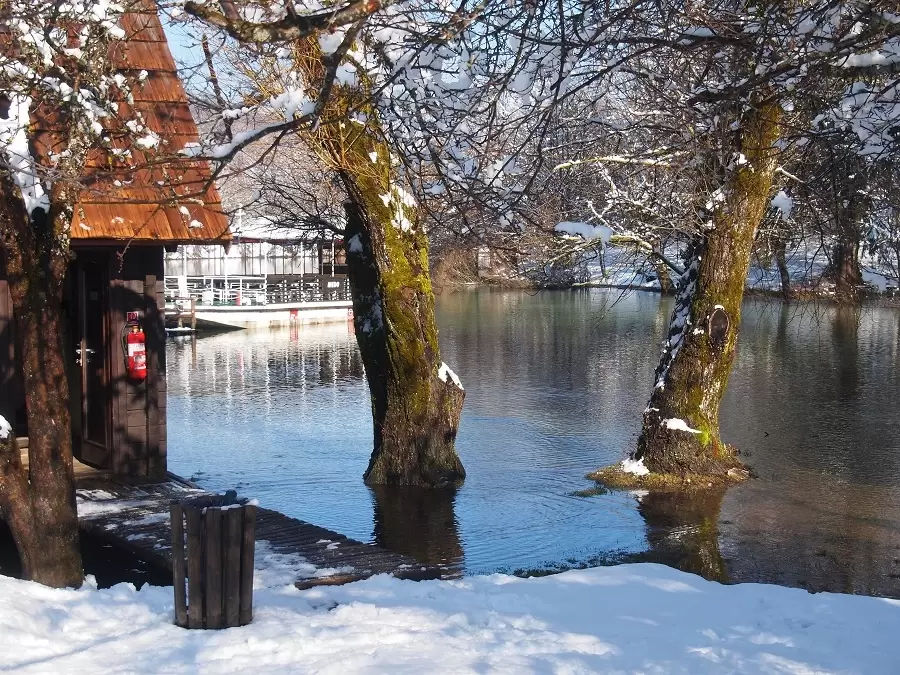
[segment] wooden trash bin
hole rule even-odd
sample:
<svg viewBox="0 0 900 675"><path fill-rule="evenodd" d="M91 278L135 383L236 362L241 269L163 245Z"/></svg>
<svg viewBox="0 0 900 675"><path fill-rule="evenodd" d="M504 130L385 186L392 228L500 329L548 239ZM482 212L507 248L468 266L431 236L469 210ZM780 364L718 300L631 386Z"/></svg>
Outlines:
<svg viewBox="0 0 900 675"><path fill-rule="evenodd" d="M233 491L225 495L210 495L176 502L170 505L172 535L173 576L175 607L175 624L182 627L215 629L246 625L252 621L252 605L256 514L257 506L244 499L239 501Z"/></svg>

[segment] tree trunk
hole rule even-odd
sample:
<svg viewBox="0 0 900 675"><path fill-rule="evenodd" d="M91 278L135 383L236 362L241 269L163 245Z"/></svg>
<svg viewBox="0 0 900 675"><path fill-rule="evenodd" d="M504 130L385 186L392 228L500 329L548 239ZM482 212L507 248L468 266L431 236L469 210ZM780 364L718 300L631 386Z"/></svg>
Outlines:
<svg viewBox="0 0 900 675"><path fill-rule="evenodd" d="M786 241L780 239L775 242L775 248L774 255L777 267L780 275L782 296L785 301L790 301L792 296L791 281L786 259Z"/></svg>
<svg viewBox="0 0 900 675"><path fill-rule="evenodd" d="M374 448L365 476L366 483L433 487L460 484L466 475L456 452L454 444L464 397L464 390L442 371L434 313L434 298L430 284L426 233L418 223L405 230L393 223L385 208L374 207L365 195L372 194L371 186L361 187L354 177L344 174L344 179L352 196L347 209L348 220L345 237L354 311L354 324L370 390L374 428ZM389 194L390 188L374 194Z"/></svg>
<svg viewBox="0 0 900 675"><path fill-rule="evenodd" d="M369 386L374 427L373 450L364 478L369 485L440 487L461 484L466 474L454 446L465 392L441 361L429 266L427 235L413 198L401 187L376 112L371 103L370 82L363 76L357 86L336 86L325 111L306 139L338 174L348 195L344 236L353 305L355 331ZM316 37L298 41L294 54L297 68L316 89L323 80L325 63L332 57L323 57Z"/></svg>
<svg viewBox="0 0 900 675"><path fill-rule="evenodd" d="M858 300L859 288L862 283L862 277L858 258L859 240L854 235L856 230L853 224L846 224L841 227L841 232L839 240L835 245L832 252L832 258L827 275L835 284L835 295L840 301L853 302Z"/></svg>
<svg viewBox="0 0 900 675"><path fill-rule="evenodd" d="M654 264L660 286L660 290L663 295L669 295L673 293L673 285L669 268L660 258L656 257L654 260Z"/></svg>
<svg viewBox="0 0 900 675"><path fill-rule="evenodd" d="M860 243L860 223L864 221L866 208L867 172L864 164L860 157L846 149L830 146L830 155L831 185L833 204L834 234L836 241L825 277L835 283L835 296L838 301L852 303L858 302L862 276L858 259Z"/></svg>
<svg viewBox="0 0 900 675"><path fill-rule="evenodd" d="M654 389L643 419L642 431L634 457L642 460L649 470L657 474L723 476L739 463L732 450L719 439L719 406L728 381L736 349L744 290L756 230L768 204L775 164L774 142L777 138L780 107L770 100L746 114L741 129L739 150L749 162L731 173L726 184L726 200L714 214L714 228L697 241L677 294L666 345L656 372Z"/></svg>
<svg viewBox="0 0 900 675"><path fill-rule="evenodd" d="M22 368L29 435L28 467L22 465L14 437L3 449L0 459L0 502L19 551L25 577L50 586L81 586L83 571L79 548L74 486L71 427L63 341L62 294L68 260L66 231L72 216L63 209L54 209L50 216L39 208L29 217L22 202L8 182L3 181L0 229L3 235L4 265L13 303L17 354ZM65 195L55 195L64 201L55 203L69 203Z"/></svg>

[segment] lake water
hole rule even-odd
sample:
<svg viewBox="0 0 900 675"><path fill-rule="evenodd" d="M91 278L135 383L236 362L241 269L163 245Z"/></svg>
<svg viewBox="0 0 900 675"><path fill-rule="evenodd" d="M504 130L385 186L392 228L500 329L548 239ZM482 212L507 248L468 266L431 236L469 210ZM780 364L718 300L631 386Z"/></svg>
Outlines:
<svg viewBox="0 0 900 675"><path fill-rule="evenodd" d="M620 459L635 443L671 305L659 295L596 289L564 292L476 291L444 295L437 300L442 356L462 378L467 396L456 447L469 474L464 486L454 493L368 489L361 481L371 448L371 417L361 361L349 325L230 333L170 343L168 349L168 441L170 469L214 490L235 489L289 515L469 573L548 570L626 560L658 560L723 580L776 582L810 589L900 595L900 313L895 309L838 310L827 306L755 300L746 302L739 355L722 411L722 438L740 448L758 477L729 491L684 498L597 490L584 474Z"/></svg>

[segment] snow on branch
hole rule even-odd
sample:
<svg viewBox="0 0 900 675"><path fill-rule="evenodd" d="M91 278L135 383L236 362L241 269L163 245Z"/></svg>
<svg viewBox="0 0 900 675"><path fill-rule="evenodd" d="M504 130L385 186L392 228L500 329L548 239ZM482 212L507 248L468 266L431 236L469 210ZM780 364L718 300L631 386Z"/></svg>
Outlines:
<svg viewBox="0 0 900 675"><path fill-rule="evenodd" d="M9 99L9 110L6 119L0 119L0 149L2 149L2 163L9 172L14 184L18 187L27 212L30 216L39 208L49 213L50 207L49 195L40 181L35 160L30 151L26 131L30 125L31 98L15 93Z"/></svg>
<svg viewBox="0 0 900 675"><path fill-rule="evenodd" d="M673 153L675 154L662 155L655 157L630 156L620 155L607 155L588 158L580 160L572 160L555 165L553 170L557 171L585 165L598 164L621 164L668 168L672 167L673 165L671 160L686 153Z"/></svg>
<svg viewBox="0 0 900 675"><path fill-rule="evenodd" d="M129 156L127 145L146 151L156 147L161 139L147 127L139 112L127 120L121 115L120 103L133 103L132 86L140 86L147 74L143 72L135 74L115 71L111 58L114 45L127 37L119 22L130 7L109 0L81 3L58 2L47 0L8 0L4 7L0 30L12 37L15 48L0 50L0 87L2 106L0 113L0 170L4 170L17 188L27 213L32 216L38 208L49 212L51 190L56 180L76 182L81 178L87 153L93 148L104 148L121 159ZM52 137L51 149L34 141L38 130L48 131ZM39 117L39 124L33 129L32 121Z"/></svg>
<svg viewBox="0 0 900 675"><path fill-rule="evenodd" d="M205 1L189 1L184 3L184 9L187 13L200 19L209 25L223 30L233 38L243 43L260 44L295 41L319 33L333 30L338 27L353 24L365 19L379 10L392 4L392 0L352 0L335 8L307 14L298 14L293 8L281 3L272 3L275 12L280 7L283 11L280 17L267 20L249 20L240 16L234 2L223 2L226 13L211 9Z"/></svg>

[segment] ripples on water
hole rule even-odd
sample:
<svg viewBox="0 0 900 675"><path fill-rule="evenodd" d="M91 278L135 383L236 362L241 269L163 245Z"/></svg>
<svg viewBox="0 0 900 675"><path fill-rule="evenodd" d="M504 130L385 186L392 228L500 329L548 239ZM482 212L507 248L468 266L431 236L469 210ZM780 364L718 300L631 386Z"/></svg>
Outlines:
<svg viewBox="0 0 900 675"><path fill-rule="evenodd" d="M168 345L169 468L213 489L235 488L268 506L365 541L376 541L429 562L445 562L468 573L544 569L623 559L658 559L720 579L772 581L811 588L900 595L900 441L896 408L900 395L900 312L874 308L858 314L823 307L755 301L746 302L740 352L722 413L723 436L746 452L760 478L721 494L688 500L592 491L584 473L619 459L635 442L671 304L654 294L589 290L539 293L480 291L442 296L437 304L443 356L462 378L467 394L457 445L469 477L457 493L369 490L360 480L371 450L371 420L361 361L349 325L220 334Z"/></svg>

